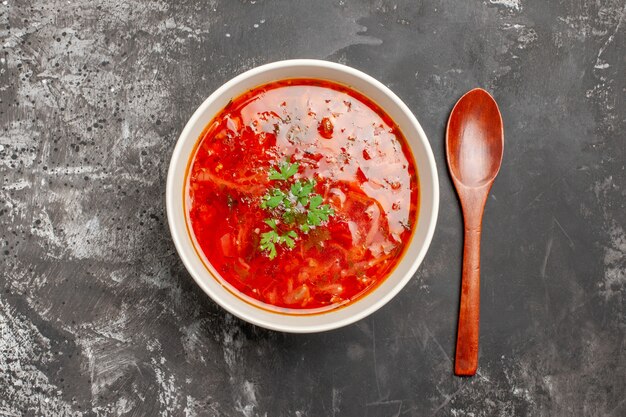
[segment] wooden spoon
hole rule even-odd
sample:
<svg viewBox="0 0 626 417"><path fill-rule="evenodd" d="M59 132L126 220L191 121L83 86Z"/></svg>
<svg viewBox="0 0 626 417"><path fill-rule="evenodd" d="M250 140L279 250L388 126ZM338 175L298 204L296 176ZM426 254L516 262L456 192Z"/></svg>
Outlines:
<svg viewBox="0 0 626 417"><path fill-rule="evenodd" d="M449 170L462 207L464 223L464 240L462 282L455 362L455 375L470 376L476 373L478 360L480 289L480 241L483 212L489 192L501 165L503 153L503 127L501 115L495 101L489 93L482 89L477 88L468 92L457 102L452 111L448 122L446 136L446 151Z"/></svg>

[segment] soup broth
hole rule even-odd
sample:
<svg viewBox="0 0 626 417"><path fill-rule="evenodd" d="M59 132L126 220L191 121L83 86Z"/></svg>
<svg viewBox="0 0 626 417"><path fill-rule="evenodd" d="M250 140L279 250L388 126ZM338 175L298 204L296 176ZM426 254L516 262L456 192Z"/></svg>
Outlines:
<svg viewBox="0 0 626 417"><path fill-rule="evenodd" d="M290 309L329 309L350 303L370 291L386 279L400 260L417 221L419 195L417 169L405 139L396 124L372 101L348 87L327 81L310 79L292 79L262 85L232 100L209 124L199 139L189 164L185 193L185 204L190 232L197 248L225 281L242 293L265 304Z"/></svg>

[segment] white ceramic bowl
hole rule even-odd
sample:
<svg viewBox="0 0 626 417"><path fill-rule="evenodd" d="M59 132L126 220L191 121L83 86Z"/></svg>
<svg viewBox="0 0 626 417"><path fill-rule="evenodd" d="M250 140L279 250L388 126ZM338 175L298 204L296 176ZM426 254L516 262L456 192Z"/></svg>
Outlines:
<svg viewBox="0 0 626 417"><path fill-rule="evenodd" d="M269 329L297 333L321 332L345 326L363 318L379 309L395 296L413 276L424 257L431 242L437 219L439 200L438 180L435 162L430 145L422 128L407 106L391 91L379 81L351 67L325 61L304 59L275 62L258 67L237 76L220 87L204 101L189 120L181 134L172 156L167 179L166 200L169 227L177 250L186 268L200 287L216 302L229 312L246 321ZM420 203L416 230L402 259L390 276L375 289L356 301L344 307L317 314L299 315L287 314L260 308L244 300L227 289L227 284L210 264L205 265L196 252L186 224L186 215L183 204L186 171L191 154L204 128L212 119L230 100L255 87L269 82L289 78L310 78L331 80L346 85L372 99L396 122L409 143L418 169L420 196Z"/></svg>

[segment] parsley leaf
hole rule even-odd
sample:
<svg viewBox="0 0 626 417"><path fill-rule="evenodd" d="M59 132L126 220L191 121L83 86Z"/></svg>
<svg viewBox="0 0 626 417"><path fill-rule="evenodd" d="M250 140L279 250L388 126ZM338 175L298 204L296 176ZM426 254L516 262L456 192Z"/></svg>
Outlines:
<svg viewBox="0 0 626 417"><path fill-rule="evenodd" d="M305 222L300 225L300 230L306 234L308 234L311 229L311 228L307 222Z"/></svg>
<svg viewBox="0 0 626 417"><path fill-rule="evenodd" d="M329 216L334 215L334 211L329 205L325 204L320 206L316 209L311 209L311 211L316 213L321 219L323 221L327 221L329 218Z"/></svg>
<svg viewBox="0 0 626 417"><path fill-rule="evenodd" d="M265 222L273 229L262 234L260 242L260 250L268 252L268 257L271 259L275 258L277 254L276 244L285 244L289 249L293 249L295 246L295 240L299 236L293 231L289 231L281 235L278 233L277 229L276 220L272 219L267 219Z"/></svg>
<svg viewBox="0 0 626 417"><path fill-rule="evenodd" d="M290 163L286 161L281 163L279 167L280 171L278 171L274 168L271 168L269 172L269 180L281 180L286 181L291 177L296 174L299 168L299 163Z"/></svg>
<svg viewBox="0 0 626 417"><path fill-rule="evenodd" d="M279 236L280 243L284 243L289 247L287 248L293 249L295 246L295 240L293 240L297 238L297 233L291 230L290 231L283 235Z"/></svg>
<svg viewBox="0 0 626 417"><path fill-rule="evenodd" d="M321 225L321 222L329 220L329 216L334 215L334 210L328 205L320 205L323 200L321 196L315 195L311 198L311 202L309 204L306 222L306 226L302 227L301 226L301 230L306 233L313 227Z"/></svg>
<svg viewBox="0 0 626 417"><path fill-rule="evenodd" d="M275 230L271 230L271 231L261 234L260 249L264 251L268 251L268 255L270 259L273 259L277 254L275 243L278 239L278 235Z"/></svg>
<svg viewBox="0 0 626 417"><path fill-rule="evenodd" d="M264 194L261 204L261 208L265 209L269 208L272 209L277 207L287 199L287 195L278 188L273 188L270 192L270 194Z"/></svg>
<svg viewBox="0 0 626 417"><path fill-rule="evenodd" d="M323 198L319 195L318 196L317 194L312 197L311 198L309 204L309 209L314 210L318 208L321 204L323 202Z"/></svg>
<svg viewBox="0 0 626 417"><path fill-rule="evenodd" d="M304 206L308 204L310 195L317 182L313 179L306 181L302 182L298 180L294 182L294 183L291 187L290 191L297 201Z"/></svg>

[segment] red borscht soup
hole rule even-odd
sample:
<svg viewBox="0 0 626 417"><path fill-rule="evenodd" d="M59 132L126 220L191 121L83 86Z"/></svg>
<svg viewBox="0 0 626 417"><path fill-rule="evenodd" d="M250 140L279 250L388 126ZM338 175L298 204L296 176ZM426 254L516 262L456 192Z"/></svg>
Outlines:
<svg viewBox="0 0 626 417"><path fill-rule="evenodd" d="M345 86L327 81L311 79L290 79L260 86L232 100L209 124L199 139L189 164L185 193L185 204L190 232L197 250L217 271L223 280L243 294L274 307L321 311L350 303L370 291L387 278L401 258L416 224L419 198L417 170L405 139L397 126L383 110L368 98Z"/></svg>

